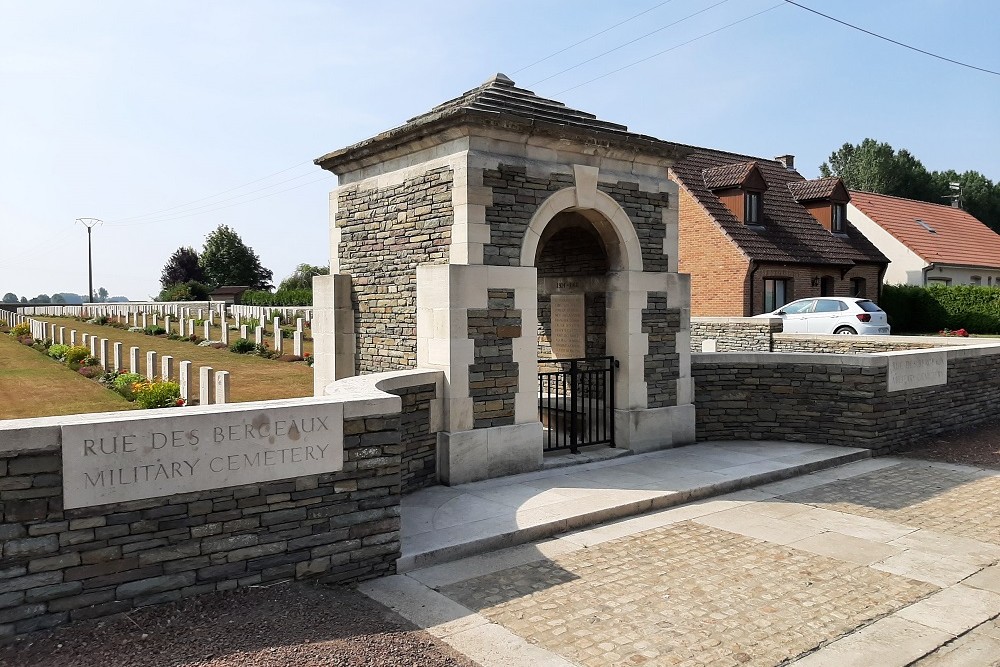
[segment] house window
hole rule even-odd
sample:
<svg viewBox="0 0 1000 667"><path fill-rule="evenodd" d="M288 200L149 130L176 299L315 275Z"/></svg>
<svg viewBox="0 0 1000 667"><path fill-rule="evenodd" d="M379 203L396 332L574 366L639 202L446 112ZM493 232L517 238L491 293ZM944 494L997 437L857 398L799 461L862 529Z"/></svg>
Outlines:
<svg viewBox="0 0 1000 667"><path fill-rule="evenodd" d="M952 280L949 278L944 278L928 277L927 282L928 285L948 286Z"/></svg>
<svg viewBox="0 0 1000 667"><path fill-rule="evenodd" d="M970 284L978 286L982 284L982 278L979 276L971 276L970 279Z"/></svg>
<svg viewBox="0 0 1000 667"><path fill-rule="evenodd" d="M851 278L851 293L853 297L863 298L867 298L866 289L866 279L862 277Z"/></svg>
<svg viewBox="0 0 1000 667"><path fill-rule="evenodd" d="M791 301L791 296L790 281L787 279L764 279L764 312L771 312Z"/></svg>
<svg viewBox="0 0 1000 667"><path fill-rule="evenodd" d="M840 203L835 203L832 207L832 231L836 233L842 233L846 232L847 217L846 214L846 204Z"/></svg>
<svg viewBox="0 0 1000 667"><path fill-rule="evenodd" d="M820 289L820 296L834 296L835 279L831 276L825 276L821 278Z"/></svg>
<svg viewBox="0 0 1000 667"><path fill-rule="evenodd" d="M745 201L744 222L747 224L763 224L762 201L762 195L758 192L747 192L745 195Z"/></svg>

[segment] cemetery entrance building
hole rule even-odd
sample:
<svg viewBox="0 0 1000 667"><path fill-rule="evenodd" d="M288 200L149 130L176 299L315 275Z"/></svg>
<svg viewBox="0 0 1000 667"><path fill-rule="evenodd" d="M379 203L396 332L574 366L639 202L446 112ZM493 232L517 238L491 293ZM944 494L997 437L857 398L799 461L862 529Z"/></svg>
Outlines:
<svg viewBox="0 0 1000 667"><path fill-rule="evenodd" d="M677 273L677 191L666 170L689 151L688 147L629 132L626 127L536 96L501 74L395 129L319 158L316 163L339 176L339 185L331 194L331 274L314 281L314 322L316 393L321 396L331 382L354 375L410 368L439 369L446 379L433 407L439 481L454 484L539 469L545 448L576 448L591 441L641 452L694 442L694 412L690 371L688 277Z"/></svg>

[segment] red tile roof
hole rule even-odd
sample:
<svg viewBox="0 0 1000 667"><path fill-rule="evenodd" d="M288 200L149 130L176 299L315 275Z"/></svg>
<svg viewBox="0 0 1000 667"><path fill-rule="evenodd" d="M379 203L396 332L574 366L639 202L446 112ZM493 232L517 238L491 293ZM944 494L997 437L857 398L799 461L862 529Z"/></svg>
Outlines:
<svg viewBox="0 0 1000 667"><path fill-rule="evenodd" d="M864 214L927 262L993 268L1000 268L1000 235L963 210L946 205L936 204L865 192L851 191L851 202Z"/></svg>
<svg viewBox="0 0 1000 667"><path fill-rule="evenodd" d="M850 224L845 234L832 234L795 199L788 187L789 183L805 181L799 173L774 160L734 154L711 149L695 148L688 156L674 164L670 170L675 179L685 188L747 256L755 261L797 264L849 266L859 263L885 265L888 261L869 240ZM747 225L742 223L705 184L705 171L736 163L756 164L768 186L762 196L764 225Z"/></svg>

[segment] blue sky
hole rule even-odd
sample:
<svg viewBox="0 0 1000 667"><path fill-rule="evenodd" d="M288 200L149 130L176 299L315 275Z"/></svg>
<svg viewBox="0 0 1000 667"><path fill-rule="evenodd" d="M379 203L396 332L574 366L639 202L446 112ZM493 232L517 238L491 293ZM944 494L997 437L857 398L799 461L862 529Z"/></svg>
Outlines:
<svg viewBox="0 0 1000 667"><path fill-rule="evenodd" d="M141 300L159 291L159 272L172 251L185 244L200 249L206 235L221 223L234 227L280 281L299 263L327 264L327 194L336 180L311 164L311 159L393 127L503 71L523 87L663 139L768 157L791 152L802 174L812 178L833 149L869 136L910 150L930 169L977 170L1000 181L1000 77L944 63L855 32L777 0L648 0L644 2L473 2L172 1L31 2L0 0L0 291L29 296L87 289L86 231L73 220L93 216L106 222L94 231L94 282L115 294ZM800 0L809 7L949 58L1000 71L1000 3L982 0ZM535 65L530 64L649 8L644 15ZM771 11L686 45L677 45L776 5ZM702 10L708 10L603 56L609 50ZM587 84L592 79L647 57L646 61Z"/></svg>

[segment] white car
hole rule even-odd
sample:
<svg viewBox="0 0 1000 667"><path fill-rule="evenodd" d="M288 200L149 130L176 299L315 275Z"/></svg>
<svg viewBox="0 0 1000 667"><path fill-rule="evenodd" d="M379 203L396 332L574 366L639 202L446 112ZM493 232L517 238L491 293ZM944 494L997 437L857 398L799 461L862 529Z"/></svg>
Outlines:
<svg viewBox="0 0 1000 667"><path fill-rule="evenodd" d="M881 335L887 335L891 332L886 313L875 303L867 299L835 297L803 298L789 303L772 312L759 315L754 317L779 317L783 319L783 333L801 333Z"/></svg>

